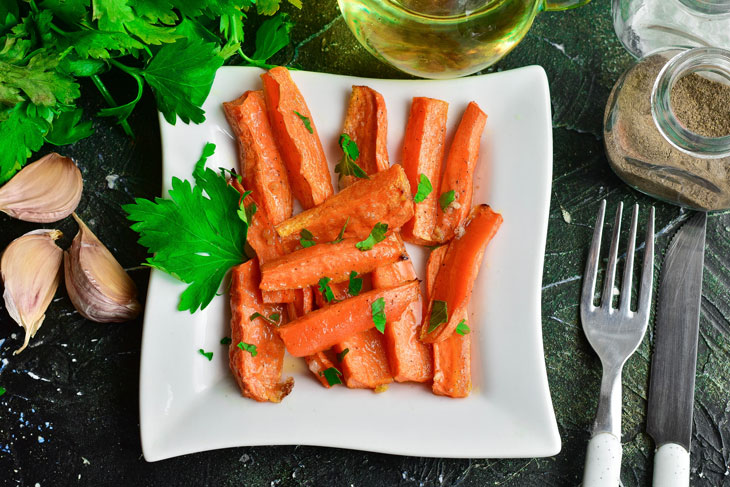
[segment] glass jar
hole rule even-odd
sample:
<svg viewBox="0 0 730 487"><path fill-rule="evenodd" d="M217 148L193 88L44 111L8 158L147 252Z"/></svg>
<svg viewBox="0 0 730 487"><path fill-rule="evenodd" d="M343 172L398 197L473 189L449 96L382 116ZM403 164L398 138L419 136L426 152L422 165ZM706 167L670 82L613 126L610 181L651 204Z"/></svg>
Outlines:
<svg viewBox="0 0 730 487"><path fill-rule="evenodd" d="M614 172L629 185L656 198L675 204L704 211L730 208L730 135L716 136L705 136L690 130L686 119L681 120L677 117L679 105L672 92L679 81L688 76L700 76L691 80L699 82L703 88L694 90L692 94L701 92L707 88L712 95L730 96L730 51L717 48L696 48L688 50L669 49L655 52L641 59L621 76L610 94L604 117L604 140L609 162ZM693 118L703 124L712 119L700 111L709 105L705 101L695 106L700 110ZM730 105L719 103L714 109L726 120L730 120Z"/></svg>
<svg viewBox="0 0 730 487"><path fill-rule="evenodd" d="M730 50L730 0L613 0L612 4L614 28L618 37L628 51L638 58L661 48L675 47L684 48L713 46Z"/></svg>

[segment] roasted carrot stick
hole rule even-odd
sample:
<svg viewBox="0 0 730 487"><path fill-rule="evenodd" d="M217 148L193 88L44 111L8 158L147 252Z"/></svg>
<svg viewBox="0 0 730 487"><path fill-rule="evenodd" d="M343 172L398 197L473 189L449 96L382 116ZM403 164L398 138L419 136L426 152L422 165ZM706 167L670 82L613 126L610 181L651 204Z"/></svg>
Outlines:
<svg viewBox="0 0 730 487"><path fill-rule="evenodd" d="M310 112L303 97L286 68L276 67L261 75L269 118L278 146L287 168L292 191L303 207L307 209L319 204L333 194L333 190L328 165L318 133Z"/></svg>
<svg viewBox="0 0 730 487"><path fill-rule="evenodd" d="M255 201L250 194L244 200L245 208L253 204L256 205L257 209L253 216L247 232L247 242L254 251L259 261L259 267L268 261L284 255L285 251L280 238L276 231L269 221L265 208L257 206ZM265 303L288 303L294 301L295 297L294 293L290 290L285 290L281 291L266 291L262 292L262 298ZM231 185L237 189L241 194L245 193L245 188L235 179L231 179Z"/></svg>
<svg viewBox="0 0 730 487"><path fill-rule="evenodd" d="M357 145L359 150L359 158L355 161L366 174L371 175L389 168L389 160L387 150L387 112L384 99L380 93L366 86L353 86L344 124L343 133L347 134ZM345 176L341 181L340 187L344 188L355 182L358 178L351 176Z"/></svg>
<svg viewBox="0 0 730 487"><path fill-rule="evenodd" d="M348 280L350 272L354 271L360 274L370 272L378 266L400 260L408 259L404 246L395 235L392 234L369 250L361 251L355 245L361 240L357 238L345 239L338 243L324 243L301 249L263 264L261 286L262 290L270 291L300 288L317 284L322 277L329 277L334 283Z"/></svg>
<svg viewBox="0 0 730 487"><path fill-rule="evenodd" d="M365 388L374 389L378 392L382 392L385 385L394 381L390 371L383 335L375 327L371 329L358 333L335 345L332 349L342 358L341 365L345 383L348 388Z"/></svg>
<svg viewBox="0 0 730 487"><path fill-rule="evenodd" d="M229 361L230 367L243 395L259 401L280 402L293 388L293 377L280 383L284 354L284 346L273 325L260 318L249 319L255 312L267 316L284 311L282 306L263 303L258 287L259 275L258 264L255 258L233 269L230 295L232 315L231 320L231 332L232 342L229 348ZM253 351L247 351L239 347L239 343L255 347L255 357Z"/></svg>
<svg viewBox="0 0 730 487"><path fill-rule="evenodd" d="M277 231L283 239L292 238L299 238L301 230L305 229L312 233L316 241L329 242L335 239L343 226L347 223L344 236L349 237L366 238L376 223L387 223L390 231L395 231L413 216L413 204L409 184L402 167L396 164L386 170L373 175L368 179L361 179L329 198L324 203L298 214L276 226Z"/></svg>
<svg viewBox="0 0 730 487"><path fill-rule="evenodd" d="M445 101L422 97L414 97L412 103L404 139L403 164L410 186L412 194L416 195L421 175L425 176L430 182L433 189L423 201L415 204L414 216L402 229L403 238L409 242L422 245L433 245L432 235L436 225L437 210L445 141L448 105Z"/></svg>
<svg viewBox="0 0 730 487"><path fill-rule="evenodd" d="M441 342L451 336L459 322L456 311L466 307L472 292L473 284L479 271L485 247L496 233L503 220L501 215L492 211L488 205L479 205L472 209L460 236L455 237L449 245L434 282L434 290L424 317L421 332L421 340L427 343ZM445 318L439 321L439 315ZM433 307L438 302L437 310Z"/></svg>
<svg viewBox="0 0 730 487"><path fill-rule="evenodd" d="M423 382L430 380L433 375L432 357L431 346L420 341L418 337L420 325L419 319L421 304L420 299L411 303L401 316L392 322L388 322L385 328L385 345L391 373L397 382L404 382L408 381ZM377 268L372 274L373 288L386 288L417 278L411 261L402 261Z"/></svg>
<svg viewBox="0 0 730 487"><path fill-rule="evenodd" d="M353 335L374 327L372 304L381 297L384 301L384 312L386 321L395 316L400 316L409 303L418 299L418 281L413 281L393 288L373 290L315 311L282 326L277 329L289 353L294 356L301 357L314 354L327 349L338 343L342 342Z"/></svg>
<svg viewBox="0 0 730 487"><path fill-rule="evenodd" d="M237 99L223 104L225 115L232 129L238 138L240 171L243 176L244 185L252 191L252 196L266 212L271 223L275 225L291 217L292 211L292 196L285 165L277 148L268 118L264 98L262 91L247 91Z"/></svg>
<svg viewBox="0 0 730 487"><path fill-rule="evenodd" d="M478 158L481 137L488 117L478 106L475 102L470 102L465 111L455 134L447 156L444 174L441 181L440 194L445 194L453 190L454 198L445 211L438 205L438 222L433 234L433 240L440 242L445 242L453 238L456 229L465 219L472 205L473 179L475 168Z"/></svg>

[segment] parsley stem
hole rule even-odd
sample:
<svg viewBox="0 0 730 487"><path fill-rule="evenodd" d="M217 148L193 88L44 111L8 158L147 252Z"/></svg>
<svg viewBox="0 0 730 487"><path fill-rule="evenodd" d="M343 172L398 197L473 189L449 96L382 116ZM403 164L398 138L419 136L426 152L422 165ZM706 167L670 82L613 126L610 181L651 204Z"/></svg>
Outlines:
<svg viewBox="0 0 730 487"><path fill-rule="evenodd" d="M258 67L265 69L270 69L274 67L276 67L276 65L271 65L261 61L250 58L244 54L241 48L239 48L238 51L239 55L247 62L252 65Z"/></svg>
<svg viewBox="0 0 730 487"><path fill-rule="evenodd" d="M118 105L114 100L112 96L109 92L106 87L101 80L98 75L94 74L91 78L93 82L102 95L106 102L113 108L117 107ZM134 137L132 130L127 121L123 119L120 123L126 134L130 136L130 137Z"/></svg>
<svg viewBox="0 0 730 487"><path fill-rule="evenodd" d="M52 30L61 35L66 36L69 34L69 33L61 29L52 22L49 25Z"/></svg>

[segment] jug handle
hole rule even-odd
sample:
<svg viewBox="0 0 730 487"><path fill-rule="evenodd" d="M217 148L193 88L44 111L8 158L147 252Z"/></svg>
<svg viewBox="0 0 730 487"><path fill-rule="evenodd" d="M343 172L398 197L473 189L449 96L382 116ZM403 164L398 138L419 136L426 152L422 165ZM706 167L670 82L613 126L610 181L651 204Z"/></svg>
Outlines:
<svg viewBox="0 0 730 487"><path fill-rule="evenodd" d="M548 11L561 11L579 7L584 5L590 2L590 0L543 0L543 10Z"/></svg>

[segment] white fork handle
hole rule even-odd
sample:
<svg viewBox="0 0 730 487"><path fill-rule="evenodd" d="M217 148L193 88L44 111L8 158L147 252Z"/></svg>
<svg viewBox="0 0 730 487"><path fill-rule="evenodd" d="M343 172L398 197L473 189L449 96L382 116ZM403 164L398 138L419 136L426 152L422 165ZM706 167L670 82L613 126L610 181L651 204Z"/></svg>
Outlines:
<svg viewBox="0 0 730 487"><path fill-rule="evenodd" d="M601 432L592 437L588 445L584 470L582 487L618 487L620 480L620 472L622 453L622 449L620 441L615 435L607 432Z"/></svg>
<svg viewBox="0 0 730 487"><path fill-rule="evenodd" d="M655 453L654 460L653 487L689 487L689 471L690 457L689 452L679 445L674 443L667 443L658 448Z"/></svg>

